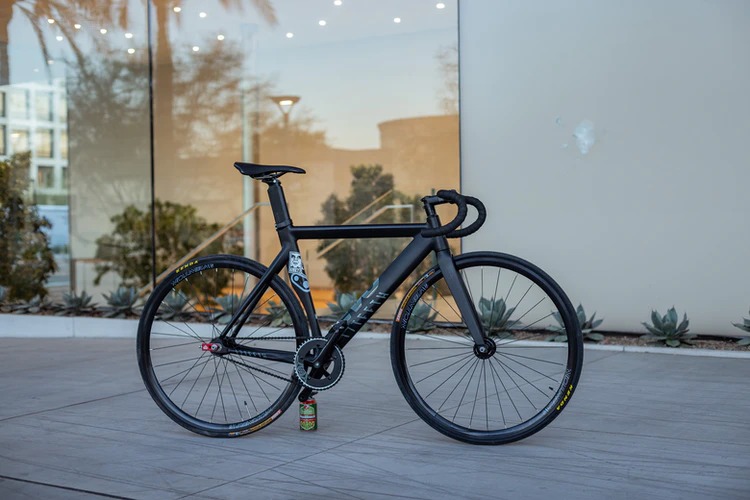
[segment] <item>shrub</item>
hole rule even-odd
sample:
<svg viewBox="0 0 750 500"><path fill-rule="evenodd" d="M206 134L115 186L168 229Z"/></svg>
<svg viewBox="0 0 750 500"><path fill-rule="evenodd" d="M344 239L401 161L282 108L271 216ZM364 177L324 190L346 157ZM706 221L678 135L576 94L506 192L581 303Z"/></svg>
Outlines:
<svg viewBox="0 0 750 500"><path fill-rule="evenodd" d="M56 266L48 237L43 229L52 227L50 222L45 218L39 216L35 206L31 202L28 191L30 158L30 152L11 156L11 160L0 162L0 236L0 282L7 290L7 300L32 300L35 296L42 297L47 295L45 284L50 275L56 270Z"/></svg>
<svg viewBox="0 0 750 500"><path fill-rule="evenodd" d="M151 282L153 270L152 253L151 208L142 211L130 204L122 213L111 218L114 228L111 234L101 236L96 240L97 246L96 257L107 262L96 266L97 273L94 283L98 284L103 276L110 272L115 272L120 276L123 286L141 287ZM197 215L197 210L191 206L157 200L154 205L156 224L155 233L156 255L156 270L160 272L172 265L219 229L219 224L210 224ZM208 254L219 253L239 253L236 245L224 244L223 239L218 239L203 251ZM203 280L201 292L223 288L229 274L219 273L220 280L216 283Z"/></svg>

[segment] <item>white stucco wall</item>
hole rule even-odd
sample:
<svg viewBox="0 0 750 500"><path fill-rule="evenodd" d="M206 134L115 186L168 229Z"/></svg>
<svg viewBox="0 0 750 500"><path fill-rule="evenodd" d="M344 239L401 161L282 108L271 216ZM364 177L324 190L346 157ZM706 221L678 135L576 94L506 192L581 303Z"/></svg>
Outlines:
<svg viewBox="0 0 750 500"><path fill-rule="evenodd" d="M743 0L572 0L540 1L512 0L463 0L460 4L460 40L462 191L483 198L490 213L486 226L464 243L464 251L490 248L523 256L549 272L567 291L575 305L581 301L589 313L595 311L605 318L604 329L639 332L653 307L662 312L674 305L680 314L687 311L694 333L742 334L730 324L748 316L750 304L750 2ZM586 118L594 123L597 141L586 156L578 150L573 134L576 125Z"/></svg>

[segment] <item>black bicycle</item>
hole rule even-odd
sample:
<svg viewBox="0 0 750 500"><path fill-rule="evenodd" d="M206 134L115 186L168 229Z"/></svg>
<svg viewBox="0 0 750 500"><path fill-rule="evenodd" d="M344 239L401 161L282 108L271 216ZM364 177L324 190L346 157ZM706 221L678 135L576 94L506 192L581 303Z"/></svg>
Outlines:
<svg viewBox="0 0 750 500"><path fill-rule="evenodd" d="M410 406L426 423L449 437L474 444L502 444L525 438L546 426L568 405L581 373L583 354L582 334L572 305L560 287L539 268L519 258L496 252L475 252L454 256L446 239L471 235L485 222L486 210L479 200L450 190L422 198L426 223L319 226L293 226L279 178L284 173L306 173L299 167L234 163L241 173L266 184L282 249L269 266L235 255L215 255L194 259L175 270L156 287L146 303L138 326L137 351L141 375L154 401L174 421L193 432L214 437L235 437L258 431L273 422L298 398L302 401L337 384L344 373L343 348L404 281L432 252L436 265L424 273L403 296L392 323L391 346L392 367L400 389ZM389 238L412 237L411 241L356 303L322 335L297 242L304 239ZM434 207L447 203L457 205L457 216L442 226ZM459 229L467 215L467 204L475 208L479 216L470 226ZM286 268L291 286L278 275Z"/></svg>

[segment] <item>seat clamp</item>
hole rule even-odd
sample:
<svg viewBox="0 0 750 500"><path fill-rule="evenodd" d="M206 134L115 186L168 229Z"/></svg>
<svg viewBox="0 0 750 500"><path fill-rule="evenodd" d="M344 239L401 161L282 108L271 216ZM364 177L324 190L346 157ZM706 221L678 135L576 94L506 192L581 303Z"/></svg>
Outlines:
<svg viewBox="0 0 750 500"><path fill-rule="evenodd" d="M276 224L275 227L278 230L283 229L292 225L292 223L291 219L286 219L288 220Z"/></svg>

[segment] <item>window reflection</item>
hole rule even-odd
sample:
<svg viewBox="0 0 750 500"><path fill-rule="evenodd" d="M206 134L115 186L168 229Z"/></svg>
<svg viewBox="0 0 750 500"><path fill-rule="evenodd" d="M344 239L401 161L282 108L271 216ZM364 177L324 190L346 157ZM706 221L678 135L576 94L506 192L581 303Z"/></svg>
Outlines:
<svg viewBox="0 0 750 500"><path fill-rule="evenodd" d="M36 0L33 10L12 9L8 27L8 60L0 64L0 154L12 155L33 149L27 172L36 186L35 199L54 220L55 247L72 260L55 279L91 293L109 292L121 282L141 286L241 213L266 200L264 186L241 177L230 165L237 160L301 165L309 174L283 178L295 223L342 222L341 213L355 214L365 199L376 203L348 223L407 221L422 216L416 200L433 189L458 187L457 25L455 0L439 10L431 2L353 2L340 7L304 0L175 2L124 0L125 16L110 3ZM257 208L212 243L207 250L241 253L267 263L279 248L268 208ZM341 287L333 252L323 254L319 242L310 242L303 256L322 303ZM151 256L151 210L156 211L157 259L155 270L150 259L129 260L122 255ZM175 234L173 219L179 215L191 220ZM146 32L147 6L153 10L153 33ZM366 197L352 188L352 183L369 184ZM149 75L149 47L153 55L153 80ZM337 203L347 208L336 215L330 208ZM153 86L153 111L150 107L149 86ZM151 147L155 178L151 184Z"/></svg>
<svg viewBox="0 0 750 500"><path fill-rule="evenodd" d="M35 97L35 106L36 116L37 120L44 121L52 121L52 94L48 92L36 92Z"/></svg>
<svg viewBox="0 0 750 500"><path fill-rule="evenodd" d="M29 111L28 92L23 89L14 89L9 92L8 98L9 97L10 118L25 120L29 118Z"/></svg>
<svg viewBox="0 0 750 500"><path fill-rule="evenodd" d="M29 132L28 130L14 129L11 133L11 141L12 149L13 153L22 153L30 150Z"/></svg>
<svg viewBox="0 0 750 500"><path fill-rule="evenodd" d="M51 158L53 155L53 131L49 129L37 129L36 133L35 148L35 155L40 158Z"/></svg>

